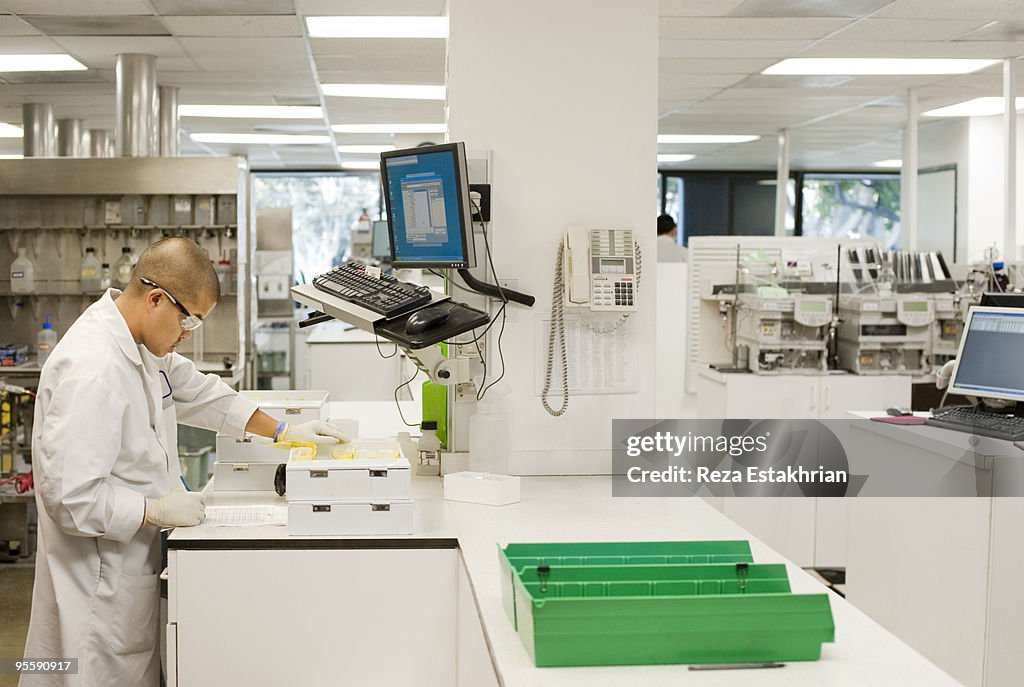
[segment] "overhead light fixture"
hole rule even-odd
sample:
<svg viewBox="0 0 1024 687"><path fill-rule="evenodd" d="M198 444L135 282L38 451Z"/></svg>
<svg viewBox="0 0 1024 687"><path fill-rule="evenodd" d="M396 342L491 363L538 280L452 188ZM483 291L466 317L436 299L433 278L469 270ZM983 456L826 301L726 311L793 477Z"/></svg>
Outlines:
<svg viewBox="0 0 1024 687"><path fill-rule="evenodd" d="M700 134L684 134L680 135L666 134L661 134L656 137L659 144L670 144L674 143L689 144L726 143L744 143L758 140L760 135L722 135Z"/></svg>
<svg viewBox="0 0 1024 687"><path fill-rule="evenodd" d="M325 96L376 98L434 100L445 100L446 86L428 85L367 84L323 84L322 91Z"/></svg>
<svg viewBox="0 0 1024 687"><path fill-rule="evenodd" d="M359 154L376 154L395 150L395 145L347 144L337 145L337 150L342 153Z"/></svg>
<svg viewBox="0 0 1024 687"><path fill-rule="evenodd" d="M676 162L685 162L694 159L696 156L692 154L657 154L657 162L671 163Z"/></svg>
<svg viewBox="0 0 1024 687"><path fill-rule="evenodd" d="M87 70L86 66L67 54L5 54L0 56L0 72L63 71L70 71Z"/></svg>
<svg viewBox="0 0 1024 687"><path fill-rule="evenodd" d="M20 154L0 154L0 159L23 159L24 156Z"/></svg>
<svg viewBox="0 0 1024 687"><path fill-rule="evenodd" d="M366 134L406 134L429 133L445 133L447 129L446 124L338 124L331 127L332 131L339 133Z"/></svg>
<svg viewBox="0 0 1024 687"><path fill-rule="evenodd" d="M189 136L197 142L210 143L235 143L301 145L327 144L331 142L331 138L326 135L259 134L239 133L193 133Z"/></svg>
<svg viewBox="0 0 1024 687"><path fill-rule="evenodd" d="M448 17L424 16L314 16L305 18L309 37L316 38L447 38L449 34Z"/></svg>
<svg viewBox="0 0 1024 687"><path fill-rule="evenodd" d="M992 65L997 64L998 60L980 59L885 58L788 58L777 63L760 72L765 75L841 75L848 76L871 75L938 75L971 73Z"/></svg>
<svg viewBox="0 0 1024 687"><path fill-rule="evenodd" d="M940 108L935 109L922 113L922 116L935 117L965 117L998 115L1004 113L1005 101L1003 97L980 97L970 100ZM1024 109L1024 97L1015 98L1015 110Z"/></svg>
<svg viewBox="0 0 1024 687"><path fill-rule="evenodd" d="M314 106L262 106L240 105L178 105L178 116L185 117L231 118L259 118L302 119L319 119L323 117L321 108Z"/></svg>
<svg viewBox="0 0 1024 687"><path fill-rule="evenodd" d="M887 159L885 160L881 160L873 163L873 166L881 168L890 168L897 169L902 167L902 159Z"/></svg>
<svg viewBox="0 0 1024 687"><path fill-rule="evenodd" d="M341 166L343 170L360 171L377 171L380 169L380 165L379 161L343 161Z"/></svg>
<svg viewBox="0 0 1024 687"><path fill-rule="evenodd" d="M7 123L0 122L0 138L19 138L23 137L23 131L20 127Z"/></svg>

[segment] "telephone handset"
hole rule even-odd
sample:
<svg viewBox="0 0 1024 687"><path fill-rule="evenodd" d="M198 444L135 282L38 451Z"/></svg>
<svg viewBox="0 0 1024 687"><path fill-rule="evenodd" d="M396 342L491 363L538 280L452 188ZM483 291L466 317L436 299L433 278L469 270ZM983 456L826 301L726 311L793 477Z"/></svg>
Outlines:
<svg viewBox="0 0 1024 687"><path fill-rule="evenodd" d="M632 229L612 228L602 228L598 229L574 226L566 232L564 255L567 277L566 306L587 306L594 312L620 312L627 313L636 311L638 267Z"/></svg>
<svg viewBox="0 0 1024 687"><path fill-rule="evenodd" d="M545 379L541 399L543 407L552 416L560 416L566 412L569 398L568 362L566 353L564 307L586 307L595 312L610 312L623 314L617 324L607 329L593 330L602 334L612 333L637 309L638 289L642 264L639 247L634 241L633 230L618 228L591 228L575 226L569 228L559 246L556 258L552 303L552 318L548 335ZM556 355L556 339L561 368L562 406L556 410L548 402Z"/></svg>

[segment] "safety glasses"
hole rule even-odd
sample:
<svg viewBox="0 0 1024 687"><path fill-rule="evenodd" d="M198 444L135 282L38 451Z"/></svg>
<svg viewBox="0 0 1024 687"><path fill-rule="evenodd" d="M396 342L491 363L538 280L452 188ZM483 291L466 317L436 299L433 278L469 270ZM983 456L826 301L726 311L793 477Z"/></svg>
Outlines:
<svg viewBox="0 0 1024 687"><path fill-rule="evenodd" d="M154 282L144 277L139 277L140 281L144 284L159 290L172 302L185 317L181 320L180 325L184 331L192 331L204 324L201 318L192 314L168 291Z"/></svg>

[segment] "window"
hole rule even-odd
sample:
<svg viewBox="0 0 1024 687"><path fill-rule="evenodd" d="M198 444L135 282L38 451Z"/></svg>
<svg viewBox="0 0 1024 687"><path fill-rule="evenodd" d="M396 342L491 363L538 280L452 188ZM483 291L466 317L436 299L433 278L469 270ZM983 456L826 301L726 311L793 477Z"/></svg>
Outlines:
<svg viewBox="0 0 1024 687"><path fill-rule="evenodd" d="M351 231L365 211L371 220L382 218L380 179L379 173L353 174L325 173L259 173L254 176L254 208L291 207L293 220L292 237L294 273L298 282L307 283L315 276L346 260L350 253Z"/></svg>
<svg viewBox="0 0 1024 687"><path fill-rule="evenodd" d="M898 175L888 174L815 174L807 173L803 175L802 194L802 232L804 236L828 238L833 237L847 237L852 238L871 237L880 239L886 250L900 250L900 180Z"/></svg>

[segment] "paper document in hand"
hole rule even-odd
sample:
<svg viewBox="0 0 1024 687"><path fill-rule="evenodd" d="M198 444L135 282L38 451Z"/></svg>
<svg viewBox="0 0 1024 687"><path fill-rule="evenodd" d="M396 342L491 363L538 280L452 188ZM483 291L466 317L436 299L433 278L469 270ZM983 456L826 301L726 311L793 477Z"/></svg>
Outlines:
<svg viewBox="0 0 1024 687"><path fill-rule="evenodd" d="M205 510L205 518L202 524L212 526L248 526L271 525L286 525L288 512L286 506L262 505L251 505L247 506L208 506Z"/></svg>

